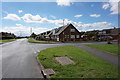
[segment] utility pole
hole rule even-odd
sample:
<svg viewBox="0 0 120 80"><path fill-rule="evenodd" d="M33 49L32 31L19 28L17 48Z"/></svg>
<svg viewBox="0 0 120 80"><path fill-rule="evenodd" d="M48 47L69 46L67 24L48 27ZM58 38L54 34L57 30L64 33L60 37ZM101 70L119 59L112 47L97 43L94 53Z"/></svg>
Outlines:
<svg viewBox="0 0 120 80"><path fill-rule="evenodd" d="M64 18L63 20L63 27L64 25Z"/></svg>
<svg viewBox="0 0 120 80"><path fill-rule="evenodd" d="M30 28L30 34L32 34L32 28Z"/></svg>

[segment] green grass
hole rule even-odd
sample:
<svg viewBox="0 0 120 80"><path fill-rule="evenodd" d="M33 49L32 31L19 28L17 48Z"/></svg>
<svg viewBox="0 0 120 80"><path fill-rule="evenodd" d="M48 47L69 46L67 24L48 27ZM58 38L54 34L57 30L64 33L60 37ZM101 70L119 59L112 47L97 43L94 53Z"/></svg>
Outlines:
<svg viewBox="0 0 120 80"><path fill-rule="evenodd" d="M33 38L29 38L28 41L28 42L33 43L46 43L53 44L55 42L43 41L35 41L31 39Z"/></svg>
<svg viewBox="0 0 120 80"><path fill-rule="evenodd" d="M118 68L113 65L94 56L82 50L81 49L74 46L60 46L62 47L58 47L50 48L46 49L38 53L38 58L39 60L45 68L52 68L56 73L56 74L51 76L51 78L117 78L118 74ZM70 58L70 59L74 61L74 63L69 65L63 66L57 62L57 61L52 58L56 57L60 57L61 56L66 56Z"/></svg>
<svg viewBox="0 0 120 80"><path fill-rule="evenodd" d="M2 42L9 42L17 40L15 39L8 39L4 40L0 40Z"/></svg>
<svg viewBox="0 0 120 80"><path fill-rule="evenodd" d="M118 53L118 45L112 44L96 44L94 45L86 45L86 46L94 48L105 51L118 55L120 55L120 53Z"/></svg>

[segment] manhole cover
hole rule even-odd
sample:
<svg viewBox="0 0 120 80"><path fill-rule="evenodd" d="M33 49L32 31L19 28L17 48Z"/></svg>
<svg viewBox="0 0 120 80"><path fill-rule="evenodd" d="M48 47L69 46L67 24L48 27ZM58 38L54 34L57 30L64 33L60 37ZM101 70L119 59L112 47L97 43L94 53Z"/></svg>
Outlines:
<svg viewBox="0 0 120 80"><path fill-rule="evenodd" d="M60 64L65 65L72 64L74 62L72 60L67 57L55 57L55 61L56 59Z"/></svg>

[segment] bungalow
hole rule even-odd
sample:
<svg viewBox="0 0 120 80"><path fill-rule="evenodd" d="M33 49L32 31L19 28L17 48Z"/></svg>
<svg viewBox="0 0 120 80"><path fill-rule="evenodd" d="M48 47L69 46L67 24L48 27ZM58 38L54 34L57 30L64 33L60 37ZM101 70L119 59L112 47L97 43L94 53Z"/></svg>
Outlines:
<svg viewBox="0 0 120 80"><path fill-rule="evenodd" d="M40 40L45 40L58 41L79 41L81 38L81 33L71 24L67 24L69 25L62 26L58 28L53 29L50 31L45 32L40 34L38 34L40 35L36 38Z"/></svg>

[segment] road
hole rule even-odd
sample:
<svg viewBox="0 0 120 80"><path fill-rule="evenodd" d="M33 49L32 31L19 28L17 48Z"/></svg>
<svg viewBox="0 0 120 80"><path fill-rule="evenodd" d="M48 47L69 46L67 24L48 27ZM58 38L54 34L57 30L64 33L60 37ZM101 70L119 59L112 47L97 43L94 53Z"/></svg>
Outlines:
<svg viewBox="0 0 120 80"><path fill-rule="evenodd" d="M52 44L41 44L29 43L28 44L27 39L21 39L11 42L0 45L0 48L2 48L2 52L1 52L0 56L1 58L1 54L2 54L2 59L0 58L0 64L2 61L2 78L43 78L43 77L40 71L41 70L36 60L35 56L37 52L47 48L60 46L67 45L78 45L91 44L103 44L106 42L102 42L100 43L100 42L84 43L68 43Z"/></svg>
<svg viewBox="0 0 120 80"><path fill-rule="evenodd" d="M40 71L42 69L40 69L35 57L36 53L37 52L44 49L52 47L56 47L61 45L65 45L63 44L39 44L29 43L28 44L27 39L19 39L19 40L7 43L0 45L1 48L2 46L2 59L1 58L0 62L2 61L2 77L5 78L43 78L43 77Z"/></svg>
<svg viewBox="0 0 120 80"><path fill-rule="evenodd" d="M40 71L35 58L34 59L34 55L33 52L28 44L26 39L19 39L21 40L13 41L15 42L6 43L2 45L2 77L5 78L41 78L42 76L39 71Z"/></svg>

